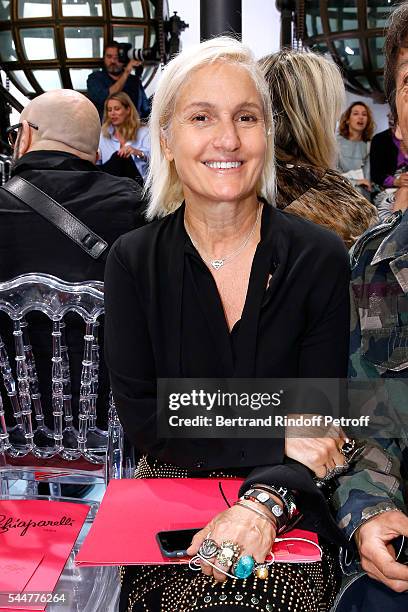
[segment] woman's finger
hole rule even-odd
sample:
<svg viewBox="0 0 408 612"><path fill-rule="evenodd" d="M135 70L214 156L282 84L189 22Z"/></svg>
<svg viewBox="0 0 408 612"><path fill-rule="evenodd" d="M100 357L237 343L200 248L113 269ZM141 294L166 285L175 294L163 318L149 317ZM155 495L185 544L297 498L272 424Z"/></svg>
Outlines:
<svg viewBox="0 0 408 612"><path fill-rule="evenodd" d="M192 556L195 555L198 551L202 543L207 537L210 533L210 528L205 527L197 533L195 534L189 547L187 550L188 555Z"/></svg>
<svg viewBox="0 0 408 612"><path fill-rule="evenodd" d="M200 560L200 562L202 573L208 576L211 576L213 573L213 569L211 565L204 560Z"/></svg>

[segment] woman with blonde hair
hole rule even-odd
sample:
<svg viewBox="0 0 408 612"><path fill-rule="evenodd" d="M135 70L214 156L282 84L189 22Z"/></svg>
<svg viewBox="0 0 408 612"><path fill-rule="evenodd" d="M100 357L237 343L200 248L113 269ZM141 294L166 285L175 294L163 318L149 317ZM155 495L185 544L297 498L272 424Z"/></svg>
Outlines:
<svg viewBox="0 0 408 612"><path fill-rule="evenodd" d="M201 439L193 427L181 441L176 435L161 436L156 427L157 413L167 419L168 399L161 408L157 379L184 379L184 385L197 378L230 379L256 378L343 378L347 370L349 311L347 253L340 239L325 229L275 208L274 131L269 91L258 64L249 49L233 38L219 37L183 51L166 65L155 93L150 122L152 150L148 181L150 224L119 239L109 253L105 279L105 347L114 398L124 430L140 456L135 477L218 477L222 474L243 477L234 505L210 517L193 539L186 552L202 559L196 574L184 565L134 566L123 568L120 610L130 612L181 611L211 609L233 612L248 608L270 612L285 610L316 612L330 607L338 585L335 558L325 543L322 561L301 567L267 562L275 538L303 516L302 525L337 543L344 540L313 477L327 478L348 468L341 431L334 438L292 437L289 432L255 438L236 426L229 435L215 428L209 438ZM143 530L143 517L137 527Z"/></svg>
<svg viewBox="0 0 408 612"><path fill-rule="evenodd" d="M277 206L299 216L305 217L334 231L342 238L347 247L351 247L359 235L377 220L376 209L333 169L337 166L338 149L335 134L336 124L341 112L345 95L344 85L339 70L334 63L315 53L283 50L275 54L263 58L260 62L268 83L273 103L275 123L275 138L277 169Z"/></svg>
<svg viewBox="0 0 408 612"><path fill-rule="evenodd" d="M349 179L354 186L364 195L368 196L371 190L370 171L370 146L374 131L375 125L372 113L368 105L361 101L358 101L351 104L342 115L340 120L338 140L339 148L339 154L338 167L343 176Z"/></svg>
<svg viewBox="0 0 408 612"><path fill-rule="evenodd" d="M105 102L99 149L99 161L104 171L119 176L126 176L134 179L142 183L147 175L150 155L150 144L149 131L146 126L141 126L140 118L135 106L128 95L122 91L108 96Z"/></svg>

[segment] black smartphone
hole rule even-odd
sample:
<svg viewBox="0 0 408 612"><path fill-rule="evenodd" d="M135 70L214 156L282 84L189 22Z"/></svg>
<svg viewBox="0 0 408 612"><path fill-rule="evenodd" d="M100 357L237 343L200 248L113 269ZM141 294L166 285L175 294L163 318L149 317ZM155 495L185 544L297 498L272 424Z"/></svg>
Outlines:
<svg viewBox="0 0 408 612"><path fill-rule="evenodd" d="M190 529L167 531L158 532L156 536L160 549L163 555L170 558L179 558L188 556L186 551L189 547L195 534L201 530L201 528L197 528L195 529Z"/></svg>

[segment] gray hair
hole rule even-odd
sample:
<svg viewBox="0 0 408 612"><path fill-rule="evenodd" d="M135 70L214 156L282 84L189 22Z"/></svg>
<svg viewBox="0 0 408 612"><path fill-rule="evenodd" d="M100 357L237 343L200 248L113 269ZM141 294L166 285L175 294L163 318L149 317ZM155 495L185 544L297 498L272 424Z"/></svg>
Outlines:
<svg viewBox="0 0 408 612"><path fill-rule="evenodd" d="M182 52L167 64L163 72L157 89L154 96L151 115L149 123L151 139L151 161L145 189L149 197L149 203L146 216L150 220L156 217L162 217L176 210L184 200L182 186L173 162L166 160L161 145L161 132L170 128L179 92L192 73L209 64L221 61L241 66L247 70L253 81L262 101L266 134L266 150L264 166L257 188L258 195L272 203L275 199L275 176L272 110L268 88L251 50L235 39L227 36L223 36L209 40Z"/></svg>

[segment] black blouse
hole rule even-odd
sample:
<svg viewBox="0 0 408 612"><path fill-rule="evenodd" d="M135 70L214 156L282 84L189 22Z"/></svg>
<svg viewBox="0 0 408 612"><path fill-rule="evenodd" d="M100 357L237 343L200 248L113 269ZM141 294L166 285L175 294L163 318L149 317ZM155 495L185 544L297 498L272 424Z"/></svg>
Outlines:
<svg viewBox="0 0 408 612"><path fill-rule="evenodd" d="M345 377L347 369L349 317L348 283L349 279L348 257L342 242L335 234L303 219L285 213L265 204L262 213L261 238L254 257L246 299L241 319L229 333L220 297L212 275L187 236L184 227L184 206L165 218L120 237L111 250L107 265L105 282L106 302L105 342L106 357L119 416L128 437L137 449L164 461L191 469L244 468L282 463L284 458L284 440L158 440L156 434L156 378L210 378L215 377L306 378Z"/></svg>

